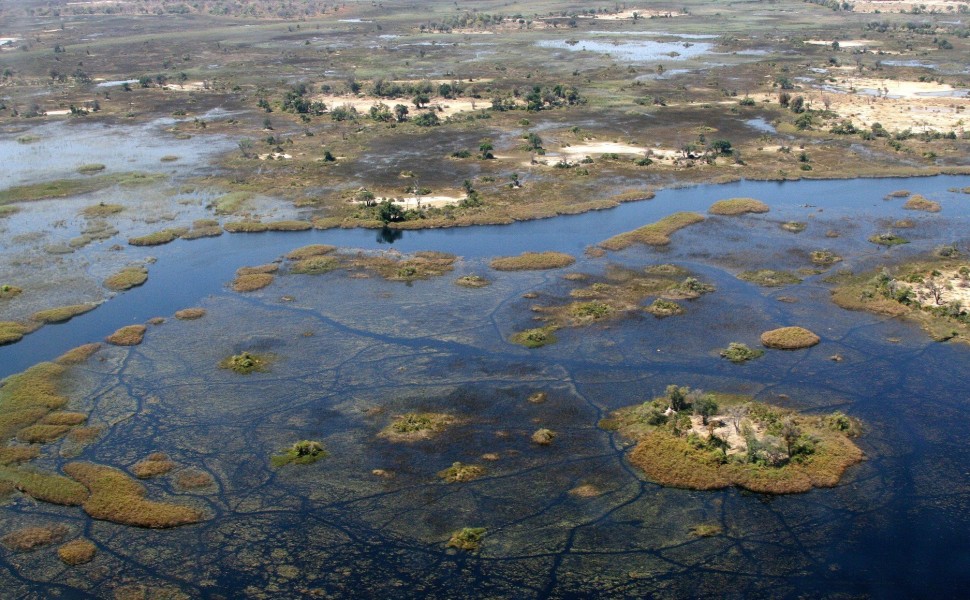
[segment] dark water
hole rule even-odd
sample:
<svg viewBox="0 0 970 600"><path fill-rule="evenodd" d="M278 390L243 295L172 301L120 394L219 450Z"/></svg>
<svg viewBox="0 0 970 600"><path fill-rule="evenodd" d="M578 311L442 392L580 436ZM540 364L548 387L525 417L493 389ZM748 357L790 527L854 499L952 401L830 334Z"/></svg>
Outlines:
<svg viewBox="0 0 970 600"><path fill-rule="evenodd" d="M154 248L150 282L65 325L47 327L0 351L4 375L127 325L196 305L209 309L204 319L153 326L141 347L106 349L70 375L72 404L107 432L77 457L125 469L154 450L168 453L180 466L209 472L216 485L195 491L180 490L168 476L146 481L150 496L198 505L212 516L202 524L163 531L141 530L88 519L80 510L16 500L0 508L4 529L42 522L62 522L99 545L99 555L88 565L66 569L50 548L22 554L0 552L0 589L5 597L106 596L144 586L156 594L193 597L429 596L434 597L959 597L970 581L970 455L964 431L970 415L970 351L966 346L933 343L913 325L835 308L820 274L780 290L757 288L732 276L745 268L809 268L808 251L826 248L846 257L840 268L865 269L953 242L967 249L970 197L946 190L970 185L968 178L734 184L665 191L652 200L591 214L497 227L408 232L390 245L369 230L227 236ZM864 421L867 431L859 441L869 460L849 470L839 487L773 498L734 490L707 492L666 489L644 481L626 461L624 441L595 426L611 410L644 401L672 384L739 393L809 412L843 411ZM665 262L685 266L718 291L687 304L685 316L659 320L649 316L559 332L560 343L532 351L506 343L509 334L532 325L531 304L563 301L577 284L562 279L566 272L601 274L609 262L638 267ZM273 285L254 294L236 295L224 287L240 265L262 264L309 242L375 249L450 251L463 257L453 274L408 285L335 273L317 277L280 274ZM716 199L753 196L773 206L769 214L713 219L677 233L667 249L635 248L600 259L583 258L585 247L678 210L704 211ZM718 358L717 351L733 340L755 345L760 331L796 323L821 335L819 346L799 352L774 352L741 367ZM431 440L403 445L376 436L394 415L415 411L449 412L461 423ZM580 257L577 266L554 272L498 273L486 268L489 256L558 249ZM267 457L298 439L321 439L331 456L313 465L272 469ZM215 367L221 359L244 348L274 355L271 371L243 377ZM450 533L468 525L488 528L478 555L445 550ZM913 242L887 251L864 240L904 216L917 226L900 232ZM939 214L912 213L884 195L904 187L942 203ZM470 483L445 484L435 474L456 461L483 465L487 475ZM67 461L55 442L35 464L54 471ZM478 290L456 287L455 276L485 274L494 284ZM550 447L537 447L528 438L541 426L560 434ZM718 524L724 534L700 539L689 532L697 524ZM797 235L779 228L790 219L809 224ZM582 484L596 489L593 498L569 492ZM535 390L549 393L543 404L526 401Z"/></svg>

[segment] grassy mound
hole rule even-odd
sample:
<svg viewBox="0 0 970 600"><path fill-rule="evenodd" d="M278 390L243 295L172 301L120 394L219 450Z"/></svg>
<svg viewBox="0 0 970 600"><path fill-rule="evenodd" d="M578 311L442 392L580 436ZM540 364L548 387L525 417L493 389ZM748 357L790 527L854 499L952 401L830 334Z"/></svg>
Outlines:
<svg viewBox="0 0 970 600"><path fill-rule="evenodd" d="M15 552L28 552L60 541L69 533L69 529L66 525L57 524L55 525L26 527L11 532L0 538L2 545Z"/></svg>
<svg viewBox="0 0 970 600"><path fill-rule="evenodd" d="M250 292L262 289L272 284L275 278L273 274L269 273L258 273L247 273L237 275L231 285L234 291L242 293Z"/></svg>
<svg viewBox="0 0 970 600"><path fill-rule="evenodd" d="M228 357L219 363L220 368L231 370L237 373L243 374L247 374L266 371L268 367L268 359L263 356L245 352Z"/></svg>
<svg viewBox="0 0 970 600"><path fill-rule="evenodd" d="M22 339L24 335L28 334L37 329L38 323L28 324L10 321L0 321L0 345L4 345L17 342Z"/></svg>
<svg viewBox="0 0 970 600"><path fill-rule="evenodd" d="M535 328L529 329L514 333L510 338L510 342L532 349L555 343L558 341L555 335L556 326L547 326L545 327Z"/></svg>
<svg viewBox="0 0 970 600"><path fill-rule="evenodd" d="M129 238L128 243L133 246L154 246L167 244L189 232L184 228L170 228L142 236Z"/></svg>
<svg viewBox="0 0 970 600"><path fill-rule="evenodd" d="M934 213L941 211L941 205L937 202L930 200L919 194L912 195L903 206L904 209L909 210L915 210Z"/></svg>
<svg viewBox="0 0 970 600"><path fill-rule="evenodd" d="M762 344L767 347L776 349L791 350L806 348L813 346L819 343L820 339L817 335L810 331L801 327L794 326L775 329L762 333L760 339Z"/></svg>
<svg viewBox="0 0 970 600"><path fill-rule="evenodd" d="M90 496L83 502L82 507L92 518L122 524L150 528L167 528L199 522L204 519L204 513L196 508L178 504L145 500L146 491L144 487L119 470L111 467L84 462L68 463L64 468L65 473L85 486L90 492Z"/></svg>
<svg viewBox="0 0 970 600"><path fill-rule="evenodd" d="M59 547L57 552L60 559L67 565L74 566L87 563L94 559L97 549L93 543L85 539L76 539L68 542Z"/></svg>
<svg viewBox="0 0 970 600"><path fill-rule="evenodd" d="M909 240L892 232L887 232L879 234L874 234L868 238L868 241L879 245L890 246L905 244L909 243Z"/></svg>
<svg viewBox="0 0 970 600"><path fill-rule="evenodd" d="M148 269L139 266L137 267L127 267L107 278L103 283L104 287L113 291L124 291L144 284L148 278Z"/></svg>
<svg viewBox="0 0 970 600"><path fill-rule="evenodd" d="M518 256L495 258L490 263L491 268L496 270L503 271L542 270L563 268L575 264L575 258L568 254L557 252L525 252Z"/></svg>
<svg viewBox="0 0 970 600"><path fill-rule="evenodd" d="M206 315L206 310L202 308L188 308L180 310L175 313L175 317L180 320L195 320L201 318Z"/></svg>
<svg viewBox="0 0 970 600"><path fill-rule="evenodd" d="M285 255L286 259L295 261L302 260L312 257L326 255L336 250L336 247L331 245L315 244L301 247L294 250Z"/></svg>
<svg viewBox="0 0 970 600"><path fill-rule="evenodd" d="M437 476L447 483L455 483L471 481L485 475L486 470L482 467L478 465L467 465L460 462L455 462L448 468L438 472Z"/></svg>
<svg viewBox="0 0 970 600"><path fill-rule="evenodd" d="M131 346L138 345L142 342L147 329L145 325L131 325L120 328L104 340L108 343L119 346Z"/></svg>
<svg viewBox="0 0 970 600"><path fill-rule="evenodd" d="M110 204L102 202L98 204L86 207L80 212L83 216L90 219L97 218L101 218L122 212L124 210L124 206L117 204Z"/></svg>
<svg viewBox="0 0 970 600"><path fill-rule="evenodd" d="M474 288L480 288L485 287L491 284L489 280L483 277L476 275L467 275L458 278L455 280L455 284L463 287Z"/></svg>
<svg viewBox="0 0 970 600"><path fill-rule="evenodd" d="M687 212L678 212L663 218L655 223L649 224L634 230L617 235L602 242L598 245L604 249L614 251L622 250L636 243L654 246L661 246L668 245L671 241L670 236L676 231L705 220L704 216L697 213Z"/></svg>
<svg viewBox="0 0 970 600"><path fill-rule="evenodd" d="M23 292L22 288L8 284L4 284L0 286L0 299L11 299L19 295Z"/></svg>
<svg viewBox="0 0 970 600"><path fill-rule="evenodd" d="M149 456L133 465L131 469L132 473L139 479L145 479L154 477L165 474L173 470L176 465L168 456L163 453L152 453Z"/></svg>
<svg viewBox="0 0 970 600"><path fill-rule="evenodd" d="M743 271L737 275L738 279L756 284L765 287L777 287L801 283L801 279L792 273L784 271L778 271L767 269L753 271Z"/></svg>
<svg viewBox="0 0 970 600"><path fill-rule="evenodd" d="M711 214L725 216L735 216L750 213L765 213L769 212L770 208L767 204L758 200L751 198L734 198L714 202L707 211Z"/></svg>
<svg viewBox="0 0 970 600"><path fill-rule="evenodd" d="M271 457L271 464L275 467L281 467L290 464L304 465L311 464L327 456L328 454L320 442L307 440L302 440L295 443L289 448L278 454Z"/></svg>
<svg viewBox="0 0 970 600"><path fill-rule="evenodd" d="M661 318L683 314L685 312L682 306L673 301L660 298L656 298L645 310L656 317Z"/></svg>
<svg viewBox="0 0 970 600"><path fill-rule="evenodd" d="M427 439L455 424L457 420L454 416L443 413L407 413L395 417L393 421L380 432L378 436L394 441L413 441Z"/></svg>
<svg viewBox="0 0 970 600"><path fill-rule="evenodd" d="M731 342L728 347L719 352L720 356L734 363L741 363L758 358L764 354L764 351L759 349L752 349L743 343Z"/></svg>
<svg viewBox="0 0 970 600"><path fill-rule="evenodd" d="M31 319L35 321L48 324L65 322L76 316L86 313L97 308L98 303L88 303L54 308L37 312L31 315Z"/></svg>
<svg viewBox="0 0 970 600"><path fill-rule="evenodd" d="M89 495L87 488L76 481L59 475L42 473L6 467L0 467L0 482L7 482L23 493L37 500L54 504L74 506L82 504Z"/></svg>
<svg viewBox="0 0 970 600"><path fill-rule="evenodd" d="M531 438L532 442L538 445L543 446L551 445L557 436L556 432L546 428L542 428L532 433Z"/></svg>
<svg viewBox="0 0 970 600"><path fill-rule="evenodd" d="M100 350L102 344L96 343L88 343L66 352L56 359L55 362L60 365L69 365L80 364L88 360L94 354Z"/></svg>
<svg viewBox="0 0 970 600"><path fill-rule="evenodd" d="M821 266L829 266L838 262L842 261L842 257L828 250L815 250L810 253L810 258L813 264Z"/></svg>
<svg viewBox="0 0 970 600"><path fill-rule="evenodd" d="M340 261L335 257L319 255L313 255L300 259L290 267L290 272L295 274L316 275L327 273L337 269L341 266Z"/></svg>
<svg viewBox="0 0 970 600"><path fill-rule="evenodd" d="M476 551L484 538L487 530L484 528L470 528L466 527L453 533L446 546L465 551Z"/></svg>

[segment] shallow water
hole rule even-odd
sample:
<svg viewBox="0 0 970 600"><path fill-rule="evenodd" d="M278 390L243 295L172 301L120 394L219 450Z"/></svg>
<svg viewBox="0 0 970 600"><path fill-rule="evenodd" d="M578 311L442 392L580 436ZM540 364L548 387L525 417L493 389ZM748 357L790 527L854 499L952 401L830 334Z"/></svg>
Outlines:
<svg viewBox="0 0 970 600"><path fill-rule="evenodd" d="M36 596L56 581L65 595L108 595L119 587L145 584L202 598L223 595L297 596L320 592L336 596L525 597L635 596L724 597L876 596L880 597L957 596L969 581L970 459L959 424L966 422L970 353L966 346L932 343L913 325L834 308L820 274L788 288L757 288L732 276L744 268L807 268L807 251L825 247L845 256L844 267L863 269L952 242L968 246L969 197L946 190L970 185L970 177L769 183L747 182L661 191L654 200L583 215L493 227L407 232L392 242L375 231L345 230L225 236L149 249L158 259L148 283L65 325L45 327L14 346L0 348L0 370L10 373L128 324L197 304L210 311L202 320L153 326L141 347L105 349L71 374L72 406L108 428L79 458L125 468L154 450L166 452L180 465L210 472L216 486L181 492L167 476L145 482L152 496L205 506L212 518L200 524L164 531L144 531L88 519L81 511L18 500L0 508L4 524L63 522L100 545L95 562L65 571L50 548L24 554L0 553L0 585L14 596ZM705 492L665 489L644 481L624 459L624 441L595 426L608 412L658 395L668 383L735 392L811 412L845 411L867 423L859 443L870 460L851 469L839 487L794 496L771 497L732 490ZM635 267L673 261L717 286L717 292L686 304L687 315L660 320L647 316L559 332L560 343L532 351L505 342L511 332L531 326L530 304L559 302L577 285L561 278L566 271L601 274L609 262ZM321 276L279 275L274 285L253 294L237 295L224 289L237 266L264 263L308 242L394 251L443 250L463 256L453 274L408 285L336 272ZM681 209L704 212L713 201L734 196L755 196L773 207L768 214L713 218L678 233L665 249L633 248L598 260L582 257L586 246ZM805 325L823 337L821 345L800 352L774 352L740 367L718 358L716 350L735 340L754 345L761 330L789 324ZM376 436L394 415L412 411L450 412L463 422L430 441L402 445ZM527 250L561 250L581 258L574 268L548 272L498 273L487 268L487 258ZM323 440L331 455L311 466L270 469L268 456L299 439ZM270 372L241 376L215 367L222 358L244 349L274 355ZM904 233L913 243L886 251L864 240L903 216L918 223ZM455 553L443 547L451 532L468 525L488 528L480 554ZM939 214L913 213L885 194L905 187L943 204ZM456 461L484 465L487 476L471 482L445 485L434 475ZM484 289L460 289L452 280L470 272L494 280ZM536 447L528 437L541 426L560 433L552 447ZM709 522L725 528L719 537L694 538L689 527ZM66 462L52 445L37 466L51 470ZM799 235L779 229L789 219L809 223ZM581 484L594 486L600 495L585 498L569 492ZM525 400L535 390L550 395L542 405Z"/></svg>
<svg viewBox="0 0 970 600"><path fill-rule="evenodd" d="M572 45L563 40L538 40L535 45L542 48L564 49L573 52L587 51L611 55L621 60L630 61L648 61L665 60L682 61L697 58L709 53L713 47L712 43L702 42L689 43L679 42L666 42L647 40L628 41L628 42L586 39Z"/></svg>

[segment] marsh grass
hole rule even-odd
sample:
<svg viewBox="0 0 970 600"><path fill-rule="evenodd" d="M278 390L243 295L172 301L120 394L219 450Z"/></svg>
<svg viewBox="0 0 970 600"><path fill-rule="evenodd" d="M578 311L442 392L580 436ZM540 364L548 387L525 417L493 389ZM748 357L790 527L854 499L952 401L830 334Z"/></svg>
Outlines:
<svg viewBox="0 0 970 600"><path fill-rule="evenodd" d="M314 257L321 256L332 253L336 250L336 247L331 245L318 244L314 244L301 247L293 250L286 254L285 259L293 261L298 261Z"/></svg>
<svg viewBox="0 0 970 600"><path fill-rule="evenodd" d="M232 289L237 292L243 293L255 291L266 287L273 283L275 278L273 274L264 272L248 272L237 275L231 285Z"/></svg>
<svg viewBox="0 0 970 600"><path fill-rule="evenodd" d="M437 473L437 476L447 483L458 483L470 481L484 476L486 472L485 468L478 465L464 464L460 462L454 462L451 466Z"/></svg>
<svg viewBox="0 0 970 600"><path fill-rule="evenodd" d="M421 412L423 413L406 413L398 416L377 435L393 441L413 441L427 439L459 422L453 415L442 413Z"/></svg>
<svg viewBox="0 0 970 600"><path fill-rule="evenodd" d="M96 163L89 163L91 164L86 164L79 167L75 170L80 174L85 175L92 175L104 171L106 167L104 164Z"/></svg>
<svg viewBox="0 0 970 600"><path fill-rule="evenodd" d="M783 230L794 233L800 233L807 228L807 223L792 221L782 223L781 227Z"/></svg>
<svg viewBox="0 0 970 600"><path fill-rule="evenodd" d="M144 325L129 325L118 329L112 334L105 338L106 343L118 346L133 346L141 344L148 327Z"/></svg>
<svg viewBox="0 0 970 600"><path fill-rule="evenodd" d="M328 456L328 453L320 442L307 440L302 440L295 443L290 447L278 454L272 456L270 461L273 466L278 468L289 464L304 465L308 465L316 462Z"/></svg>
<svg viewBox="0 0 970 600"><path fill-rule="evenodd" d="M877 244L885 246L894 246L909 243L909 240L892 232L885 232L887 233L874 234L868 238L868 241Z"/></svg>
<svg viewBox="0 0 970 600"><path fill-rule="evenodd" d="M194 320L199 319L205 316L206 310L202 308L189 308L185 309L181 309L175 313L175 317L180 320Z"/></svg>
<svg viewBox="0 0 970 600"><path fill-rule="evenodd" d="M0 299L11 299L19 295L24 291L20 288L9 284L0 285Z"/></svg>
<svg viewBox="0 0 970 600"><path fill-rule="evenodd" d="M456 279L455 284L462 287L475 288L480 288L485 287L491 284L489 280L483 277L476 275L466 275Z"/></svg>
<svg viewBox="0 0 970 600"><path fill-rule="evenodd" d="M45 444L53 441L65 435L71 428L69 425L45 424L36 424L24 428L18 431L17 436L17 440L24 443L35 444Z"/></svg>
<svg viewBox="0 0 970 600"><path fill-rule="evenodd" d="M739 364L758 358L764 355L764 351L759 349L752 349L743 343L731 342L727 347L719 352L720 356L734 363Z"/></svg>
<svg viewBox="0 0 970 600"><path fill-rule="evenodd" d="M478 549L486 534L487 530L484 528L472 528L466 527L453 533L448 541L447 546L460 550L474 552Z"/></svg>
<svg viewBox="0 0 970 600"><path fill-rule="evenodd" d="M807 348L815 345L820 342L820 338L814 333L804 328L796 326L789 326L767 331L761 334L760 340L763 345L770 348L786 350L793 350Z"/></svg>
<svg viewBox="0 0 970 600"><path fill-rule="evenodd" d="M31 319L38 322L47 324L67 322L74 317L84 314L97 308L98 303L88 303L86 304L72 305L39 311L31 315Z"/></svg>
<svg viewBox="0 0 970 600"><path fill-rule="evenodd" d="M557 436L557 433L547 428L542 428L532 433L531 438L532 442L538 445L543 446L551 445Z"/></svg>
<svg viewBox="0 0 970 600"><path fill-rule="evenodd" d="M514 333L510 338L510 342L534 349L558 342L555 332L559 327L554 326L544 326L546 327L533 328Z"/></svg>
<svg viewBox="0 0 970 600"><path fill-rule="evenodd" d="M218 366L223 369L228 369L240 374L250 374L254 372L263 372L267 370L269 361L268 357L244 351L237 355L233 355L222 360Z"/></svg>
<svg viewBox="0 0 970 600"><path fill-rule="evenodd" d="M698 524L691 527L690 534L696 537L712 537L720 535L723 533L723 529L720 525L714 524Z"/></svg>
<svg viewBox="0 0 970 600"><path fill-rule="evenodd" d="M26 335L37 329L39 323L27 324L11 321L0 321L0 345L4 345L14 343L19 341Z"/></svg>
<svg viewBox="0 0 970 600"><path fill-rule="evenodd" d="M736 216L751 213L755 213L762 214L770 211L770 207L763 202L752 198L732 198L718 201L711 205L708 210L709 214L724 216Z"/></svg>
<svg viewBox="0 0 970 600"><path fill-rule="evenodd" d="M58 556L62 562L70 566L75 566L87 563L94 559L98 548L90 541L85 539L74 539L60 546L57 551Z"/></svg>
<svg viewBox="0 0 970 600"><path fill-rule="evenodd" d="M254 193L242 191L236 191L221 196L211 205L216 214L228 214L237 212L250 200L256 195Z"/></svg>
<svg viewBox="0 0 970 600"><path fill-rule="evenodd" d="M842 261L842 257L828 250L815 250L810 253L810 258L812 263L821 266L829 266L841 261Z"/></svg>
<svg viewBox="0 0 970 600"><path fill-rule="evenodd" d="M906 203L904 203L903 208L907 210L915 210L934 213L941 211L941 205L937 202L930 200L919 194L915 194L908 199Z"/></svg>
<svg viewBox="0 0 970 600"><path fill-rule="evenodd" d="M557 252L525 252L518 256L494 258L490 263L490 268L500 271L511 271L544 270L563 268L575 264L575 258L568 254Z"/></svg>
<svg viewBox="0 0 970 600"><path fill-rule="evenodd" d="M139 479L145 479L155 477L166 474L174 469L176 465L168 456L162 453L152 453L144 459L133 465L131 469L132 473Z"/></svg>
<svg viewBox="0 0 970 600"><path fill-rule="evenodd" d="M186 505L146 500L146 488L119 470L111 467L85 462L73 462L64 466L64 472L87 488L91 495L83 502L82 507L92 518L127 525L150 528L167 528L199 522L205 518L204 512Z"/></svg>
<svg viewBox="0 0 970 600"><path fill-rule="evenodd" d="M743 271L737 275L738 279L759 285L765 287L777 287L801 283L801 279L792 273L784 271L778 271L767 269L753 271Z"/></svg>
<svg viewBox="0 0 970 600"><path fill-rule="evenodd" d="M290 268L291 273L307 275L318 275L327 273L335 270L341 267L341 263L339 259L331 256L316 255L312 255L297 260Z"/></svg>
<svg viewBox="0 0 970 600"><path fill-rule="evenodd" d="M307 221L289 220L268 222L250 221L229 222L224 225L225 232L233 233L260 233L270 231L305 231L313 228L313 224Z"/></svg>
<svg viewBox="0 0 970 600"><path fill-rule="evenodd" d="M705 217L697 213L687 212L678 212L663 218L658 221L631 231L619 234L608 239L598 244L601 248L612 251L617 251L627 248L636 243L654 246L662 246L670 244L671 240L670 236L677 231L694 224L704 221Z"/></svg>
<svg viewBox="0 0 970 600"><path fill-rule="evenodd" d="M58 475L29 471L22 467L18 469L6 467L0 467L0 481L8 482L21 492L36 500L54 504L72 506L81 505L88 496L88 490L82 485L72 479Z"/></svg>
<svg viewBox="0 0 970 600"><path fill-rule="evenodd" d="M15 552L28 552L58 542L68 535L70 530L66 525L58 524L51 525L26 527L11 532L0 538L2 545Z"/></svg>
<svg viewBox="0 0 970 600"><path fill-rule="evenodd" d="M121 205L117 204L109 204L102 202L98 204L85 207L81 212L82 215L87 218L102 218L122 212L125 208Z"/></svg>
<svg viewBox="0 0 970 600"><path fill-rule="evenodd" d="M685 312L683 307L675 302L661 298L657 298L644 310L658 318L665 318L671 316L681 315Z"/></svg>
<svg viewBox="0 0 970 600"><path fill-rule="evenodd" d="M189 232L188 228L170 228L142 236L134 237L128 239L128 243L133 246L154 246L167 244Z"/></svg>
<svg viewBox="0 0 970 600"><path fill-rule="evenodd" d="M135 266L131 267L127 267L116 273L108 277L103 283L104 287L113 291L125 291L144 284L148 278L148 270L140 266Z"/></svg>
<svg viewBox="0 0 970 600"><path fill-rule="evenodd" d="M99 351L101 347L101 343L89 343L77 347L66 352L57 358L55 362L60 365L71 365L80 364L88 360L94 354Z"/></svg>
<svg viewBox="0 0 970 600"><path fill-rule="evenodd" d="M0 191L0 205L18 202L23 202L66 197L85 194L115 186L128 187L157 183L166 176L160 174L126 173L89 176L83 179L61 179L41 183L17 186Z"/></svg>

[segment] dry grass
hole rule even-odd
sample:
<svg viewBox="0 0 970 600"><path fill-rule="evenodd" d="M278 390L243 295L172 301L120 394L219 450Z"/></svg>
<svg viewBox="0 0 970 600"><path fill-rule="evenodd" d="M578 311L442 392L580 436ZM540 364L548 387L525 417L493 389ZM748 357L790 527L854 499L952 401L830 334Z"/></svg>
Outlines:
<svg viewBox="0 0 970 600"><path fill-rule="evenodd" d="M742 272L737 275L738 279L756 284L765 287L777 287L801 283L802 279L789 272L764 269L756 271L746 271Z"/></svg>
<svg viewBox="0 0 970 600"><path fill-rule="evenodd" d="M301 247L293 250L284 256L286 259L296 261L303 260L311 257L322 256L330 253L336 250L336 247L331 245L318 244L314 244Z"/></svg>
<svg viewBox="0 0 970 600"><path fill-rule="evenodd" d="M87 563L94 559L97 551L96 547L91 541L84 539L75 539L64 544L57 549L58 556L66 565L75 566Z"/></svg>
<svg viewBox="0 0 970 600"><path fill-rule="evenodd" d="M143 486L115 468L83 462L74 462L66 465L63 471L89 489L90 495L81 506L93 518L128 525L151 528L166 528L199 522L204 519L204 514L196 508L178 504L153 501L145 499L146 491Z"/></svg>
<svg viewBox="0 0 970 600"><path fill-rule="evenodd" d="M273 274L262 272L238 274L231 285L234 291L242 293L255 291L266 287L273 283L275 278Z"/></svg>
<svg viewBox="0 0 970 600"><path fill-rule="evenodd" d="M446 546L465 551L476 551L479 547L486 534L486 528L469 528L467 527L453 533Z"/></svg>
<svg viewBox="0 0 970 600"><path fill-rule="evenodd" d="M45 444L54 441L67 433L70 429L69 425L37 424L22 428L17 434L17 440L21 442L33 444Z"/></svg>
<svg viewBox="0 0 970 600"><path fill-rule="evenodd" d="M444 413L429 413L408 413L398 416L377 435L379 437L398 442L410 442L428 439L457 423L457 419L452 415Z"/></svg>
<svg viewBox="0 0 970 600"><path fill-rule="evenodd" d="M734 198L714 202L707 211L711 214L725 216L735 216L750 213L767 213L771 209L768 205L761 201L751 198Z"/></svg>
<svg viewBox="0 0 970 600"><path fill-rule="evenodd" d="M139 266L137 267L128 267L109 277L103 282L104 287L113 291L124 291L144 284L148 278L148 269Z"/></svg>
<svg viewBox="0 0 970 600"><path fill-rule="evenodd" d="M557 436L556 432L546 428L542 428L534 432L531 437L532 442L538 445L543 446L551 445Z"/></svg>
<svg viewBox="0 0 970 600"><path fill-rule="evenodd" d="M22 288L7 284L3 284L5 285L0 285L0 299L6 300L11 299L18 296L23 292Z"/></svg>
<svg viewBox="0 0 970 600"><path fill-rule="evenodd" d="M936 213L941 211L941 205L937 202L928 199L921 195L917 194L912 196L911 196L903 206L904 209L911 210L915 210L927 212Z"/></svg>
<svg viewBox="0 0 970 600"><path fill-rule="evenodd" d="M568 254L557 252L525 252L518 256L495 258L490 263L491 268L500 271L542 270L563 268L575 264L575 258Z"/></svg>
<svg viewBox="0 0 970 600"><path fill-rule="evenodd" d="M67 526L59 524L54 525L27 527L13 531L0 538L0 542L9 549L16 552L26 552L58 542L66 536L70 531Z"/></svg>
<svg viewBox="0 0 970 600"><path fill-rule="evenodd" d="M40 450L35 446L30 446L16 445L3 448L0 448L0 466L6 466L18 464L30 461L39 456Z"/></svg>
<svg viewBox="0 0 970 600"><path fill-rule="evenodd" d="M21 340L23 336L36 330L38 324L27 324L10 321L0 321L0 345L4 345L14 343Z"/></svg>
<svg viewBox="0 0 970 600"><path fill-rule="evenodd" d="M86 207L80 212L84 217L91 218L101 218L122 212L125 208L121 205L115 204L107 204L103 202L98 204Z"/></svg>
<svg viewBox="0 0 970 600"><path fill-rule="evenodd" d="M791 350L807 348L815 345L820 342L820 338L814 333L804 328L795 326L790 326L767 331L761 334L760 340L763 345L770 348L786 350Z"/></svg>
<svg viewBox="0 0 970 600"><path fill-rule="evenodd" d="M188 308L180 310L175 313L175 317L180 320L195 320L201 318L206 315L206 310L202 308Z"/></svg>
<svg viewBox="0 0 970 600"><path fill-rule="evenodd" d="M133 346L138 345L143 341L147 328L143 325L129 325L119 329L105 339L107 343L118 346Z"/></svg>
<svg viewBox="0 0 970 600"><path fill-rule="evenodd" d="M42 423L50 425L61 425L74 426L79 425L87 421L88 417L86 414L77 412L55 411L50 413L42 419Z"/></svg>
<svg viewBox="0 0 970 600"><path fill-rule="evenodd" d="M0 443L9 441L16 432L39 421L50 412L62 408L67 402L67 398L58 393L59 380L65 369L53 363L45 362L34 366L21 373L6 378L0 390Z"/></svg>
<svg viewBox="0 0 970 600"><path fill-rule="evenodd" d="M207 487L213 484L214 480L212 476L205 472L193 469L186 469L178 473L175 477L175 485L179 488L189 490Z"/></svg>
<svg viewBox="0 0 970 600"><path fill-rule="evenodd" d="M86 313L97 308L98 303L88 303L86 304L72 305L45 310L37 312L31 315L31 319L38 322L48 324L65 322L76 316Z"/></svg>
<svg viewBox="0 0 970 600"><path fill-rule="evenodd" d="M661 246L668 245L671 241L670 236L676 231L705 220L704 216L697 213L687 212L678 212L663 218L656 222L610 238L600 243L599 246L607 250L616 251L624 249L636 243L654 246Z"/></svg>
<svg viewBox="0 0 970 600"><path fill-rule="evenodd" d="M170 228L142 236L129 238L128 243L133 246L152 246L163 245L171 242L189 232L187 228Z"/></svg>
<svg viewBox="0 0 970 600"><path fill-rule="evenodd" d="M154 453L132 466L131 471L138 479L145 479L154 477L168 473L175 468L176 464L169 459L167 455L160 453Z"/></svg>
<svg viewBox="0 0 970 600"><path fill-rule="evenodd" d="M459 462L455 462L448 468L438 472L437 476L447 483L457 483L470 481L484 476L486 472L485 468L478 465L469 465Z"/></svg>
<svg viewBox="0 0 970 600"><path fill-rule="evenodd" d="M8 482L25 494L37 500L54 504L65 505L81 505L88 496L88 490L81 484L71 479L58 475L42 473L4 467L0 467L0 482Z"/></svg>
<svg viewBox="0 0 970 600"><path fill-rule="evenodd" d="M99 351L101 347L101 343L89 343L75 348L66 352L55 360L56 363L62 365L73 365L80 364L87 361L92 355Z"/></svg>
<svg viewBox="0 0 970 600"><path fill-rule="evenodd" d="M468 275L457 278L454 283L462 287L473 288L480 288L485 287L491 284L489 280L483 277L476 275Z"/></svg>

